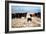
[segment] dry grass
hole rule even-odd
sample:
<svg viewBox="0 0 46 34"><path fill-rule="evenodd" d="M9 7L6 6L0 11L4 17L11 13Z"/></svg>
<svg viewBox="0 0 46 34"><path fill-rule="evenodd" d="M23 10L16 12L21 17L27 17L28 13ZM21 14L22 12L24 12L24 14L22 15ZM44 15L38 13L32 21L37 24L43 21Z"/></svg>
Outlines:
<svg viewBox="0 0 46 34"><path fill-rule="evenodd" d="M28 27L40 27L41 20L40 22L41 19L36 17L32 17L32 21L27 22L27 18L19 18L21 19L18 18L12 19L12 26L13 28L17 28ZM39 21L38 22L38 20L39 20Z"/></svg>

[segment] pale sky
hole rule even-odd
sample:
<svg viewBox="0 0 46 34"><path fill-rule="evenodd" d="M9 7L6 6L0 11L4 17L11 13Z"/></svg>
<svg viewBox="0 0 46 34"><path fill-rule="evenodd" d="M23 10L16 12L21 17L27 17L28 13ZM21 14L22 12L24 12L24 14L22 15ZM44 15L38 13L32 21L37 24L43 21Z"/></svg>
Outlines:
<svg viewBox="0 0 46 34"><path fill-rule="evenodd" d="M12 13L23 13L27 12L28 13L34 13L41 12L41 7L39 6L11 6Z"/></svg>

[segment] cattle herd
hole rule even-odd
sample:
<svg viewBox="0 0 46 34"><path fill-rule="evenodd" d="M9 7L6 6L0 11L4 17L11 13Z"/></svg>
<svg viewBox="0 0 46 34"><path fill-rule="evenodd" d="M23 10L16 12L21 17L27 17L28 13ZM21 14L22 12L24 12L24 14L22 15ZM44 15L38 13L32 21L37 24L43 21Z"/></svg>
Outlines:
<svg viewBox="0 0 46 34"><path fill-rule="evenodd" d="M28 13L14 13L16 14L12 14L12 19L17 18L26 17L26 14Z"/></svg>
<svg viewBox="0 0 46 34"><path fill-rule="evenodd" d="M12 19L17 18L25 17L26 19L27 13L14 13L16 14L12 14ZM38 13L30 14L30 17L31 17L35 16L41 18L41 13L39 11ZM29 18L28 17L27 21L32 20L31 18Z"/></svg>

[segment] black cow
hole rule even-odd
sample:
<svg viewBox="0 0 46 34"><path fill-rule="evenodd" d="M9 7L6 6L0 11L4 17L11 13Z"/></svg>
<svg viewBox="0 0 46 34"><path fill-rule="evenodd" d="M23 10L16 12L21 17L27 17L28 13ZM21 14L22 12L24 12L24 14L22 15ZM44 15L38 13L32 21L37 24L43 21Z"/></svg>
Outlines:
<svg viewBox="0 0 46 34"><path fill-rule="evenodd" d="M32 14L30 14L30 17L32 17Z"/></svg>

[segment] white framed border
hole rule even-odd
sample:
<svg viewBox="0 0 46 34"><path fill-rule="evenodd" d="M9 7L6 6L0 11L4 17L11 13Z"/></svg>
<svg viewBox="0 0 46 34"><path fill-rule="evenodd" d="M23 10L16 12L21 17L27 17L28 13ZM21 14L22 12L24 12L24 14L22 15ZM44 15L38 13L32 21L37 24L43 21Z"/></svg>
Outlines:
<svg viewBox="0 0 46 34"><path fill-rule="evenodd" d="M32 30L43 29L43 5L39 5L35 4L37 5L33 4L23 4L13 3L9 3L9 31L15 31L26 30ZM32 27L26 28L28 27L24 28L12 28L11 25L11 7L12 5L17 6L17 5L22 6L41 6L41 27Z"/></svg>

